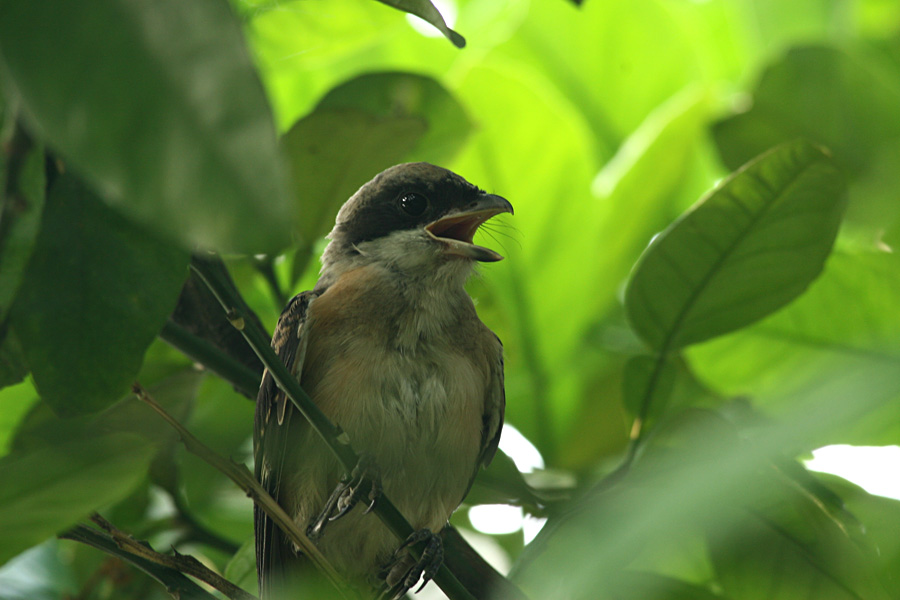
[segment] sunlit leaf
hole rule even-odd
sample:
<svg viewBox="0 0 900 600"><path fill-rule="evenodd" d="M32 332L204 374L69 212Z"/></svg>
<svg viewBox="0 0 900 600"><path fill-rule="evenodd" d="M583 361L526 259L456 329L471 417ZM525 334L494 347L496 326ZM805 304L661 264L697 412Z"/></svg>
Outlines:
<svg viewBox="0 0 900 600"><path fill-rule="evenodd" d="M142 438L128 434L112 433L74 439L62 438L59 442L8 455L0 460L0 479L4 482L0 489L0 525L4 533L0 542L0 565L22 551L73 524L93 510L123 497L144 477L151 455L151 449Z"/></svg>
<svg viewBox="0 0 900 600"><path fill-rule="evenodd" d="M201 0L196 2L99 0L83 4L52 0L36 4L26 0L4 2L0 11L0 70L7 93L21 99L33 127L93 182L108 202L142 222L179 238L186 247L202 246L247 252L277 251L287 245L289 198L270 113L237 24L227 5L219 0Z"/></svg>
<svg viewBox="0 0 900 600"><path fill-rule="evenodd" d="M626 292L626 308L633 327L650 346L664 354L677 349L745 326L780 308L802 293L820 272L829 253L843 213L845 196L842 177L829 158L815 147L803 141L786 144L758 158L732 176L715 191L656 238L639 261Z"/></svg>
<svg viewBox="0 0 900 600"><path fill-rule="evenodd" d="M61 414L74 414L102 409L126 392L141 364L143 354L161 328L175 304L181 285L187 273L188 254L134 225L111 210L74 178L66 176L58 180L50 192L41 230L23 283L12 310L11 319L42 397Z"/></svg>

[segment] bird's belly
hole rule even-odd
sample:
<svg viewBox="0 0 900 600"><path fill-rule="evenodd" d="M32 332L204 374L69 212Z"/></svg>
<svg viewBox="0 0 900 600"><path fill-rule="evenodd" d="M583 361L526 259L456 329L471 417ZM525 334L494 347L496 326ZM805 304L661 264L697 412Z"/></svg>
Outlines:
<svg viewBox="0 0 900 600"><path fill-rule="evenodd" d="M309 393L323 411L347 432L355 450L370 453L380 474L385 495L390 498L415 529L427 528L438 532L463 498L475 470L481 444L482 415L488 374L481 371L471 359L448 348L433 348L408 357L398 352L370 352L363 343L347 349L325 369L326 376L312 383ZM399 543L374 514L364 515L361 506L327 527L319 546L336 568L350 574L369 575L383 566ZM299 484L302 500L296 511L298 523L306 525L318 515L343 470L318 439L310 439Z"/></svg>

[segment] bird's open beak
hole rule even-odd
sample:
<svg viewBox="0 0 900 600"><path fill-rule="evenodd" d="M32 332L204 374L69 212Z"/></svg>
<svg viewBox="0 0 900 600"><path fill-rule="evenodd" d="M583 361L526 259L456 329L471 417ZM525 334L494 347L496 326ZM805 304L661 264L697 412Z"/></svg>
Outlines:
<svg viewBox="0 0 900 600"><path fill-rule="evenodd" d="M477 202L464 211L449 215L427 225L425 229L430 236L444 245L444 253L484 262L494 262L504 259L501 255L494 251L474 244L473 239L475 233L482 224L497 214L506 213L513 214L513 207L507 200L499 196L491 194L484 194Z"/></svg>

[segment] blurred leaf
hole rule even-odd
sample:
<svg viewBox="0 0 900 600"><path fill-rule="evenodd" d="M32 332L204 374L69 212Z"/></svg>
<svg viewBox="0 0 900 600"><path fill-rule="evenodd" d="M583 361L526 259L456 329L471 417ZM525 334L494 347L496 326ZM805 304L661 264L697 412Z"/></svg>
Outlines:
<svg viewBox="0 0 900 600"><path fill-rule="evenodd" d="M713 128L713 134L724 162L732 169L774 145L800 137L825 146L833 152L835 162L850 176L850 201L847 220L877 233L900 219L896 199L900 191L900 175L895 167L900 157L900 120L895 109L900 103L900 66L884 59L869 48L846 51L826 46L795 47L764 71L752 93L752 103L749 109L717 123Z"/></svg>
<svg viewBox="0 0 900 600"><path fill-rule="evenodd" d="M677 375L677 367L664 357L636 356L628 360L624 367L623 382L623 403L631 415L647 419L652 415L647 410L651 408L657 414L663 411L672 393Z"/></svg>
<svg viewBox="0 0 900 600"><path fill-rule="evenodd" d="M243 543L252 533L252 501L224 475L193 455L179 447L178 451L179 477L179 486L188 507L202 525L237 543ZM199 390L190 418L185 424L201 441L220 454L240 463L252 464L252 430L254 405L243 396L234 391L228 383L216 377L207 377Z"/></svg>
<svg viewBox="0 0 900 600"><path fill-rule="evenodd" d="M844 525L830 516L815 499L786 486L771 489L772 495L767 506L751 505L737 511L729 521L729 529L712 528L710 533L711 557L726 597L738 600L789 600L805 597L821 599L885 599L889 597L872 570L873 548L866 549L848 536Z"/></svg>
<svg viewBox="0 0 900 600"><path fill-rule="evenodd" d="M440 13L430 0L377 0L383 3L416 16L431 24L437 29L455 45L459 48L463 48L466 44L465 38L448 27Z"/></svg>
<svg viewBox="0 0 900 600"><path fill-rule="evenodd" d="M50 192L40 233L11 317L41 396L61 414L70 415L94 411L109 405L126 391L140 367L143 354L161 328L173 306L186 273L188 255L178 248L164 245L159 239L127 221L108 208L72 177L64 176L58 180Z"/></svg>
<svg viewBox="0 0 900 600"><path fill-rule="evenodd" d="M74 581L75 575L71 565L64 561L58 548L59 541L51 539L16 556L0 568L0 588L4 600L58 600L76 594L78 589Z"/></svg>
<svg viewBox="0 0 900 600"><path fill-rule="evenodd" d="M703 587L651 572L628 570L614 576L605 584L606 592L605 598L612 600L718 600L724 598Z"/></svg>
<svg viewBox="0 0 900 600"><path fill-rule="evenodd" d="M881 579L885 584L892 598L900 597L900 539L895 533L900 530L900 501L893 499L867 493L861 488L837 476L818 473L816 475L827 487L836 491L844 501L847 510L865 525L864 535L867 541L878 552L871 559L880 573Z"/></svg>
<svg viewBox="0 0 900 600"><path fill-rule="evenodd" d="M900 313L895 309L900 303L900 258L895 254L839 247L830 258L822 275L801 298L783 310L750 327L690 349L687 354L693 369L706 384L727 395L749 394L769 414L778 416L791 407L790 397L793 392L814 381L827 382L840 375L839 365L867 362L876 367L895 368L900 360ZM900 408L896 402L888 402L856 422L845 422L822 439L820 443L891 444L900 443Z"/></svg>
<svg viewBox="0 0 900 600"><path fill-rule="evenodd" d="M45 181L44 166L44 150L40 144L34 144L20 128L16 127L10 140L2 140L5 151L0 153L0 222L0 324L4 321L18 290L39 230L44 202Z"/></svg>
<svg viewBox="0 0 900 600"><path fill-rule="evenodd" d="M366 73L350 80L330 90L317 105L317 109L349 108L362 110L383 118L418 117L426 123L426 128L406 159L429 162L438 165L444 164L456 155L467 139L473 127L463 106L438 80L430 77L400 71L388 72Z"/></svg>
<svg viewBox="0 0 900 600"><path fill-rule="evenodd" d="M295 222L300 234L301 250L308 256L314 242L331 230L338 208L362 185L382 170L396 163L412 149L427 127L423 119L415 115L381 116L359 108L341 107L337 108L321 108L299 121L283 137L282 144L291 164L297 208ZM298 258L292 280L296 282L307 265L302 256Z"/></svg>
<svg viewBox="0 0 900 600"><path fill-rule="evenodd" d="M715 191L656 238L638 262L626 292L626 308L633 327L649 345L663 354L744 326L780 308L802 293L820 272L834 240L844 208L844 186L839 172L820 150L803 141L786 144L758 158L734 174Z"/></svg>
<svg viewBox="0 0 900 600"><path fill-rule="evenodd" d="M0 546L0 564L27 548L64 529L99 507L124 497L145 475L152 451L145 441L130 434L113 433L105 435L89 436L78 439L62 438L55 443L45 445L26 452L14 452L0 460L0 479L5 483L0 489L0 527L4 533Z"/></svg>
<svg viewBox="0 0 900 600"><path fill-rule="evenodd" d="M22 348L14 332L8 327L8 323L4 323L0 328L0 388L16 384L22 381L28 373L28 367L26 363Z"/></svg>
<svg viewBox="0 0 900 600"><path fill-rule="evenodd" d="M38 402L38 394L29 380L0 390L0 457L8 452L11 440L15 431L33 405Z"/></svg>
<svg viewBox="0 0 900 600"><path fill-rule="evenodd" d="M479 469L472 487L464 501L468 505L485 504L508 504L526 507L533 512L544 504L537 491L529 485L510 457L500 449L487 469Z"/></svg>
<svg viewBox="0 0 900 600"><path fill-rule="evenodd" d="M22 99L27 115L39 133L94 182L106 200L143 223L177 237L187 248L195 245L242 252L274 252L286 246L289 203L288 191L266 98L248 56L238 24L224 1L208 0L186 3L175 0L151 1L99 0L85 4L51 0L35 4L26 0L12 0L0 8L0 70L7 93Z"/></svg>
<svg viewBox="0 0 900 600"><path fill-rule="evenodd" d="M856 175L863 171L886 141L900 138L900 121L896 117L896 107L900 102L900 69L895 74L892 82L876 72L861 58L830 47L812 46L791 49L781 60L772 64L763 72L753 92L753 103L748 111L731 117L717 124L712 130L724 162L733 170L758 154L780 143L803 136L832 150L836 164Z"/></svg>
<svg viewBox="0 0 900 600"><path fill-rule="evenodd" d="M257 576L255 550L255 541L252 537L245 541L227 564L223 575L234 584L251 593L256 594L258 589L257 586Z"/></svg>

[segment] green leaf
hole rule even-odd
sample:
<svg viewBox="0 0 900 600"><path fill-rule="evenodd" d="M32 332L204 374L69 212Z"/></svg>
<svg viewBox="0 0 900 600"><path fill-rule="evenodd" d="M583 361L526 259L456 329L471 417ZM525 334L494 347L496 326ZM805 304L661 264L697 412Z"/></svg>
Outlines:
<svg viewBox="0 0 900 600"><path fill-rule="evenodd" d="M317 105L317 110L340 108L360 109L382 118L418 117L426 124L425 130L404 159L429 162L440 165L445 163L454 157L466 141L473 127L464 107L441 83L431 77L405 72L379 72L360 75L330 90Z"/></svg>
<svg viewBox="0 0 900 600"><path fill-rule="evenodd" d="M870 557L876 569L880 572L882 581L886 584L892 598L900 597L900 579L896 576L900 571L900 539L895 533L900 530L900 500L867 493L861 488L837 476L819 473L815 474L826 486L838 492L843 500L846 508L862 525L865 542L877 549L877 554Z"/></svg>
<svg viewBox="0 0 900 600"><path fill-rule="evenodd" d="M363 184L379 172L397 162L411 150L426 130L426 122L417 116L381 116L362 109L349 107L317 108L316 110L296 123L283 137L282 144L290 163L294 184L296 206L295 221L301 244L301 251L307 259L314 242L330 231L339 207ZM297 279L307 264L303 257L298 257L293 280Z"/></svg>
<svg viewBox="0 0 900 600"><path fill-rule="evenodd" d="M456 46L462 49L466 44L465 38L448 27L440 13L430 0L377 0L387 5L416 16L431 24L436 28Z"/></svg>
<svg viewBox="0 0 900 600"><path fill-rule="evenodd" d="M216 0L200 0L187 3L176 0L98 0L83 4L52 0L36 4L26 0L12 0L0 6L0 74L8 94L21 98L26 114L39 133L97 185L105 200L141 222L177 237L186 247L200 246L246 252L275 252L287 244L289 199L271 115L261 86L248 55L239 26L226 3Z"/></svg>
<svg viewBox="0 0 900 600"><path fill-rule="evenodd" d="M38 395L30 381L25 381L16 385L0 390L0 456L5 455L9 449L13 435L28 412L38 401Z"/></svg>
<svg viewBox="0 0 900 600"><path fill-rule="evenodd" d="M783 310L750 327L691 348L688 353L692 368L703 381L726 395L748 395L770 415L777 415L790 408L793 392L812 382L831 382L841 371L835 367L864 363L887 369L897 369L900 364L900 313L895 309L900 303L900 257L893 253L857 249L839 246L829 259L824 272L801 298ZM873 445L900 443L900 404L896 400L884 403L878 410L870 411L858 422L844 422L822 439L822 443L847 443Z"/></svg>
<svg viewBox="0 0 900 600"><path fill-rule="evenodd" d="M720 583L727 597L742 600L790 600L809 597L854 600L886 600L888 596L874 569L875 548L850 537L846 525L825 511L820 502L802 490L784 482L767 489L768 497L735 511L727 531L716 528L710 531L710 554Z"/></svg>
<svg viewBox="0 0 900 600"><path fill-rule="evenodd" d="M21 346L14 331L4 324L0 329L0 388L2 388L19 383L25 378L29 370Z"/></svg>
<svg viewBox="0 0 900 600"><path fill-rule="evenodd" d="M0 565L22 551L63 530L99 507L125 497L137 483L145 477L152 451L144 440L134 435L114 433L106 435L87 436L76 439L63 439L56 443L10 454L0 460L0 479L4 482L0 490L0 527L4 533L0 542Z"/></svg>
<svg viewBox="0 0 900 600"><path fill-rule="evenodd" d="M107 207L72 176L64 176L56 182L49 194L43 225L23 283L11 313L11 319L41 395L59 414L70 415L98 410L108 405L124 393L140 368L142 357L174 306L186 274L188 254L177 247L162 243L158 238L126 220Z"/></svg>
<svg viewBox="0 0 900 600"><path fill-rule="evenodd" d="M15 130L9 141L3 140L4 145L12 151L12 156L7 157L7 152L0 153L0 221L0 324L4 321L18 290L26 266L30 257L40 225L45 192L44 151L40 144L34 144L19 128Z"/></svg>
<svg viewBox="0 0 900 600"><path fill-rule="evenodd" d="M733 169L773 146L800 136L827 147L834 153L835 163L857 175L872 161L884 143L900 138L900 121L896 117L896 108L900 101L900 69L893 73L893 81L878 73L869 61L834 48L822 46L794 48L764 71L753 91L753 103L747 111L724 120L714 126L713 133L723 159L727 166Z"/></svg>
<svg viewBox="0 0 900 600"><path fill-rule="evenodd" d="M900 177L896 168L900 155L900 123L896 109L900 102L900 66L882 58L870 48L839 49L821 46L795 48L766 68L752 92L752 103L749 109L717 123L713 128L714 137L724 163L733 168L774 145L800 136L827 147L833 152L835 163L847 173L851 184L847 221L861 227L869 238L879 239L885 228L900 221L900 212L896 200L900 190Z"/></svg>
<svg viewBox="0 0 900 600"><path fill-rule="evenodd" d="M632 357L625 365L623 375L623 403L630 414L645 419L649 417L649 408L653 408L655 413L661 412L671 396L678 373L677 367L666 358L642 355Z"/></svg>
<svg viewBox="0 0 900 600"><path fill-rule="evenodd" d="M258 592L255 550L255 541L252 537L245 541L227 564L224 571L224 576L234 584L239 586L246 591L254 594Z"/></svg>
<svg viewBox="0 0 900 600"><path fill-rule="evenodd" d="M628 317L636 332L654 349L664 354L703 340L743 327L777 310L801 294L819 274L830 251L840 223L845 204L844 183L839 171L822 151L806 142L796 141L766 153L728 178L718 189L659 235L642 255L629 282L625 300Z"/></svg>

